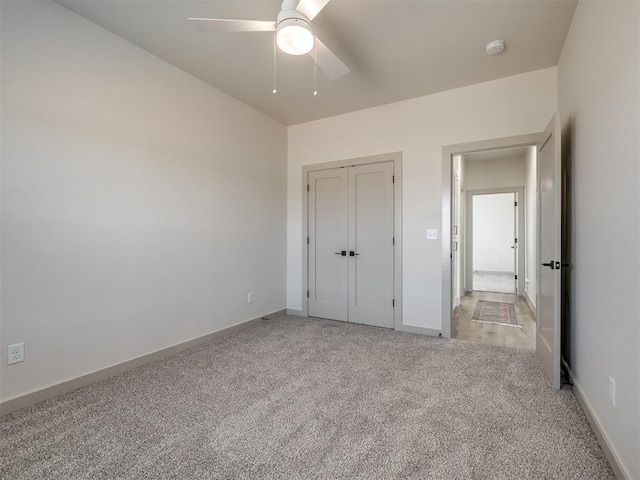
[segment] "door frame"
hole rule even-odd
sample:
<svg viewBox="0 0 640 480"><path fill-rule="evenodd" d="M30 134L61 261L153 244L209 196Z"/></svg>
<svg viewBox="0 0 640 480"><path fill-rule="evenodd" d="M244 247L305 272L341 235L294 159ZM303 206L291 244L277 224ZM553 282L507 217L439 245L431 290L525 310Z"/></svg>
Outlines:
<svg viewBox="0 0 640 480"><path fill-rule="evenodd" d="M394 187L394 237L395 241L393 277L394 283L394 317L393 322L394 330L412 331L410 326L403 326L402 321L402 171L401 167L402 155L401 151L383 154L308 165L302 166L302 182L301 186L302 196L302 223L301 234L302 256L302 290L301 315L308 318L308 301L307 297L308 283L308 246L307 242L308 236L308 176L309 172L386 162L392 161L393 165Z"/></svg>
<svg viewBox="0 0 640 480"><path fill-rule="evenodd" d="M513 193L518 195L517 215L518 219L517 226L517 235L518 241L516 270L519 276L518 281L518 295L524 297L525 279L524 271L525 269L525 252L527 247L524 230L525 218L525 208L524 187L509 187L505 188L495 188L471 190L466 190L466 213L467 211L465 230L465 251L466 273L465 283L467 287L471 286L471 290L465 291L473 291L473 197L477 195L484 195L508 193Z"/></svg>
<svg viewBox="0 0 640 480"><path fill-rule="evenodd" d="M442 337L451 338L451 324L453 305L451 293L452 289L452 276L451 272L452 264L451 258L452 246L451 226L453 213L451 203L452 175L453 170L452 165L454 156L483 151L513 147L536 146L541 138L541 132L529 134L444 146L442 150L442 253L441 261L442 279Z"/></svg>
<svg viewBox="0 0 640 480"><path fill-rule="evenodd" d="M456 172L452 172L452 189L457 182L457 205L454 206L453 200L455 198L452 194L452 222L454 229L457 224L457 230L452 232L452 293L453 309L461 304L461 299L466 282L461 278L466 275L465 268L462 268L461 257L465 263L466 261L465 255L460 253L464 244L464 236L466 233L466 227L462 229L460 224L463 217L460 213L464 210L460 207L462 199L462 192L460 186L460 177ZM454 223L454 216L458 215L457 217ZM455 241L457 243L454 248Z"/></svg>

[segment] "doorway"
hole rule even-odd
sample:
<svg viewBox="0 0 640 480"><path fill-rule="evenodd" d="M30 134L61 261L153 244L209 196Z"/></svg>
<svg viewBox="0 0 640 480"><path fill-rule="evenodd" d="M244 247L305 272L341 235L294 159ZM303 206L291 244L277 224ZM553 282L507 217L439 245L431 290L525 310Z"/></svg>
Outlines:
<svg viewBox="0 0 640 480"><path fill-rule="evenodd" d="M524 146L535 147L536 160L535 185L536 224L534 229L535 235L535 253L531 255L534 259L528 274L535 272L535 303L532 309L536 316L536 353L554 389L560 388L561 366L561 340L562 270L568 263L563 262L562 251L562 236L563 180L561 164L561 151L562 137L560 114L556 111L543 131L531 134L443 147L442 230L442 301L442 330L443 336L450 338L452 331L453 303L451 282L452 276L453 240L452 229L454 218L451 210L452 188L452 172L460 156L472 152L484 152L503 148Z"/></svg>
<svg viewBox="0 0 640 480"><path fill-rule="evenodd" d="M517 199L515 193L497 193L472 196L470 213L472 217L470 234L472 249L471 261L472 271L472 286L474 291L480 291L510 294L517 294Z"/></svg>
<svg viewBox="0 0 640 480"><path fill-rule="evenodd" d="M525 290L535 288L535 277L525 281L527 250L536 247L535 238L528 239L525 229L535 231L535 194L536 188L535 147L522 145L468 152L452 157L451 186L451 304L450 336L489 344L534 350L536 335L535 315L524 298ZM526 210L527 193L532 193L534 210Z"/></svg>
<svg viewBox="0 0 640 480"><path fill-rule="evenodd" d="M395 153L307 166L303 168L303 183L306 191L303 197L304 246L303 252L303 314L315 317L403 330L401 318L401 186L400 153Z"/></svg>
<svg viewBox="0 0 640 480"><path fill-rule="evenodd" d="M465 258L466 284L460 306L453 311L451 335L453 337L501 346L534 350L536 324L534 315L523 297L525 289L525 250L531 247L526 240L524 230L527 223L532 224L535 219L535 210L528 219L525 214L525 187L535 188L535 174L530 178L527 163L536 159L533 147L522 146L467 153L461 156L460 168L466 201L466 228L463 234L463 242L466 246Z"/></svg>
<svg viewBox="0 0 640 480"><path fill-rule="evenodd" d="M479 291L523 295L527 286L525 272L527 250L535 247L535 242L527 241L525 230L527 223L531 225L534 221L527 221L524 197L525 187L472 190L466 191L467 205L467 226L466 279L467 291ZM529 213L531 220L535 220L535 210ZM525 168L525 157L521 167Z"/></svg>

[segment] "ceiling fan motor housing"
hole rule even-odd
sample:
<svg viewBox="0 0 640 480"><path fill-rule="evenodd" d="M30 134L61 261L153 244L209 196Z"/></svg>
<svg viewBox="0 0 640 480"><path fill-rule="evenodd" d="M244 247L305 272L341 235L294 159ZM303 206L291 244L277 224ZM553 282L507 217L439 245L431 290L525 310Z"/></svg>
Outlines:
<svg viewBox="0 0 640 480"><path fill-rule="evenodd" d="M315 35L314 35L312 23L306 16L294 9L281 10L278 15L276 23L277 37L278 46L287 53L294 55L299 55L308 53L313 47Z"/></svg>
<svg viewBox="0 0 640 480"><path fill-rule="evenodd" d="M276 23L277 25L277 29L291 24L295 25L297 24L313 32L313 27L311 21L305 16L301 13L294 9L289 9L280 11L277 17Z"/></svg>

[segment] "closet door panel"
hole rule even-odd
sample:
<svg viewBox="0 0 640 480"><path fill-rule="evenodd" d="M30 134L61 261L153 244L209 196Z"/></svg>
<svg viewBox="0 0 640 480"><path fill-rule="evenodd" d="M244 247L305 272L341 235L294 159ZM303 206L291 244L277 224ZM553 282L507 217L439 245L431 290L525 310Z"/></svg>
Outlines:
<svg viewBox="0 0 640 480"><path fill-rule="evenodd" d="M347 168L338 168L324 171L310 172L308 176L309 185L308 200L308 229L309 243L308 247L309 275L308 283L309 287L308 312L310 316L337 320L348 321L348 256L344 256L340 253L347 250L348 244L347 181Z"/></svg>
<svg viewBox="0 0 640 480"><path fill-rule="evenodd" d="M349 256L349 321L382 327L393 328L393 276L394 258L393 231L394 227L393 188L393 162L382 163L350 167L348 173L348 191L349 251L354 253Z"/></svg>

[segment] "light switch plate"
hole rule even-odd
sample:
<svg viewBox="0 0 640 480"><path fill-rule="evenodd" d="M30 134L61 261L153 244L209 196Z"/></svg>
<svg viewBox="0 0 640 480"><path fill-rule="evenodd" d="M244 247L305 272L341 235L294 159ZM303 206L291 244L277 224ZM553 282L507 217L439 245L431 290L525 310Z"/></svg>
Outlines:
<svg viewBox="0 0 640 480"><path fill-rule="evenodd" d="M438 230L436 229L427 229L427 239L430 240L437 240L438 238Z"/></svg>

